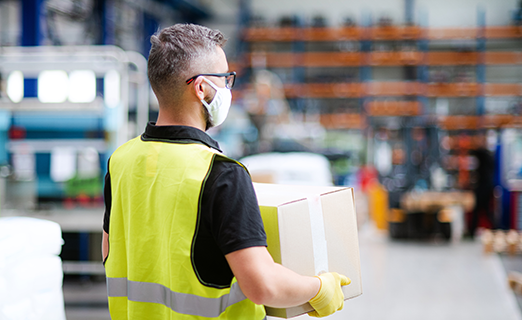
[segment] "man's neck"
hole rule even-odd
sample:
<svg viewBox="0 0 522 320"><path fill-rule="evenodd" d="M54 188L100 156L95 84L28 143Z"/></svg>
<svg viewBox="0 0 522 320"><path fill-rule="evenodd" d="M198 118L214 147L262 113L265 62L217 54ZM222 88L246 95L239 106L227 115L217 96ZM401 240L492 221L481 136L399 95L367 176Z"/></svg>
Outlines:
<svg viewBox="0 0 522 320"><path fill-rule="evenodd" d="M193 112L199 109L195 106L192 108L194 109L186 108L177 112L173 112L173 110L180 110L176 108L165 108L160 105L158 116L157 120L156 125L160 126L175 125L191 126L201 130L205 132L205 123L201 116L197 112Z"/></svg>

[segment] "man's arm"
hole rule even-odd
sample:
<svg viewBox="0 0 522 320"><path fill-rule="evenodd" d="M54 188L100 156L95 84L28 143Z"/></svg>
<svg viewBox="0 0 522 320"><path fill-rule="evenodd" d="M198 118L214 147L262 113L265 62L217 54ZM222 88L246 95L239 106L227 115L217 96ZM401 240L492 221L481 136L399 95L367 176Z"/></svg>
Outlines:
<svg viewBox="0 0 522 320"><path fill-rule="evenodd" d="M275 263L265 247L250 247L227 254L226 258L234 274L243 293L254 303L280 308L295 306L304 304L314 297L318 292L321 286L321 282L318 278L302 276L286 268L279 264Z"/></svg>
<svg viewBox="0 0 522 320"><path fill-rule="evenodd" d="M102 241L102 260L104 263L108 255L109 247L109 240L108 242L109 237L108 233L104 231L103 230Z"/></svg>
<svg viewBox="0 0 522 320"><path fill-rule="evenodd" d="M308 315L324 317L342 308L344 297L341 287L350 283L348 278L333 272L320 275L319 278L300 275L274 262L266 247L266 236L260 214L259 207L250 177L244 169L234 163L216 161L205 187L203 199L213 205L209 208L202 208L202 212L211 213L210 220L206 220L212 233L225 257L230 268L245 296L255 303L278 308L291 307L301 305L307 302L315 309Z"/></svg>
<svg viewBox="0 0 522 320"><path fill-rule="evenodd" d="M104 263L108 255L109 249L109 235L108 235L110 219L110 212L112 200L111 193L111 183L109 169L105 175L104 192L104 199L105 209L103 225L102 246L102 260ZM109 159L108 163L107 168L109 168Z"/></svg>

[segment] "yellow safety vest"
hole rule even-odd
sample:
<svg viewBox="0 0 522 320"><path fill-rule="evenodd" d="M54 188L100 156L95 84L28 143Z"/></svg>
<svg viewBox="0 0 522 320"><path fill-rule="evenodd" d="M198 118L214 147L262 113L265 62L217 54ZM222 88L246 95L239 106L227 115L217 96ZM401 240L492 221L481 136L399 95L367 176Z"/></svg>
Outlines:
<svg viewBox="0 0 522 320"><path fill-rule="evenodd" d="M113 320L128 319L265 319L264 306L254 304L242 292L234 278L229 286L220 288L203 285L193 267L192 253L198 222L202 191L217 152L203 144L150 141L145 142L138 137L118 148L111 157L109 165L112 199L109 232L109 254L105 263L109 301L109 309Z"/></svg>

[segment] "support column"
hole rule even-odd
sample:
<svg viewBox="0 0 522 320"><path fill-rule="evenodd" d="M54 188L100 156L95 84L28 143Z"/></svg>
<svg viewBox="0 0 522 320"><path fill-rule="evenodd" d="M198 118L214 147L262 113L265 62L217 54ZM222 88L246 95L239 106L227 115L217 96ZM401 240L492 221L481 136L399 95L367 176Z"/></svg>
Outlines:
<svg viewBox="0 0 522 320"><path fill-rule="evenodd" d="M43 0L22 0L21 3L22 11L21 9L22 32L21 46L37 46L41 44L42 37L41 30L41 21Z"/></svg>
<svg viewBox="0 0 522 320"><path fill-rule="evenodd" d="M476 100L476 114L479 116L483 116L485 112L485 101L484 92L485 74L486 76L485 67L485 60L486 38L485 39L486 15L484 8L479 8L477 12L478 19L477 51L479 55L479 61L476 67L476 81L480 88L479 94Z"/></svg>
<svg viewBox="0 0 522 320"><path fill-rule="evenodd" d="M156 32L159 26L159 24L157 20L151 15L147 13L143 13L143 43L142 48L144 57L148 58L151 47L150 37Z"/></svg>

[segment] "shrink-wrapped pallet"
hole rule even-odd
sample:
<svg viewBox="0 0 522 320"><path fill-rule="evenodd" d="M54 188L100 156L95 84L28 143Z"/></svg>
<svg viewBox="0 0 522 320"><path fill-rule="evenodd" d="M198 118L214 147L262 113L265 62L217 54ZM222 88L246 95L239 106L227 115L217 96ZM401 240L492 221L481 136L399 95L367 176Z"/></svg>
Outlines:
<svg viewBox="0 0 522 320"><path fill-rule="evenodd" d="M42 319L65 320L65 315L62 286L63 280L62 262L59 256L63 242L60 226L55 222L25 217L7 217L0 219L0 319L10 320L15 319L28 319L37 320Z"/></svg>

